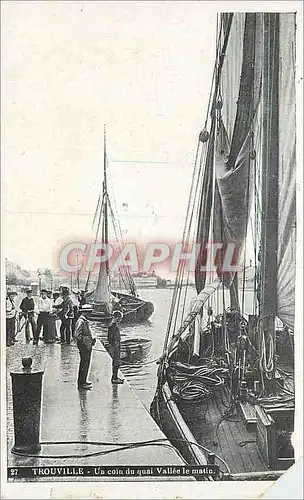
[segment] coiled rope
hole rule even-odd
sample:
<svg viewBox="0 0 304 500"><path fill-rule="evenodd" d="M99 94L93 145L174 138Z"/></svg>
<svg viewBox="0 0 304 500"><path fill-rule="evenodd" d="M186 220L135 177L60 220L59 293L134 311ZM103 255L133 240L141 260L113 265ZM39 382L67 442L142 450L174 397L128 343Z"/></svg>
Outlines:
<svg viewBox="0 0 304 500"><path fill-rule="evenodd" d="M172 390L172 394L180 399L191 401L197 401L203 399L208 399L215 391L218 387L224 385L229 371L227 368L212 366L200 366L194 369L188 369L188 365L183 365L180 363L173 363L168 368L167 372L168 378L171 383Z"/></svg>

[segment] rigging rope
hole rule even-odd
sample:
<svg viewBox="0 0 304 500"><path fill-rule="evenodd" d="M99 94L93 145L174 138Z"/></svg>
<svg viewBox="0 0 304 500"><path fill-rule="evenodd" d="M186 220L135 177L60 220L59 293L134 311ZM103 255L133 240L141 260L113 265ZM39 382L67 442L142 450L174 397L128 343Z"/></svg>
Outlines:
<svg viewBox="0 0 304 500"><path fill-rule="evenodd" d="M210 92L210 96L213 94L212 106L211 111L212 117L214 120L214 107L217 97L222 68L231 27L233 14L229 14L226 32L225 32L222 46L220 50L220 33L217 38L217 43L216 58L214 66L214 74L217 75L213 78ZM184 272L184 265L181 265L176 277L175 284L169 315L163 350L167 354L167 349L169 337L171 330L174 313L176 309L176 300L177 302L177 309L180 302L180 297L181 293L179 289L181 284L181 280ZM200 141L198 141L193 173L186 215L186 219L184 228L182 241L185 242L186 228L189 227L189 215L191 204L191 200L194 187ZM209 100L207 112L207 119L210 109L211 97ZM191 222L192 220L194 207L195 205L195 200L192 209ZM176 327L177 316L174 323L174 330ZM214 91L212 90L214 85ZM222 24L221 29L222 31ZM202 155L201 160L202 162Z"/></svg>
<svg viewBox="0 0 304 500"><path fill-rule="evenodd" d="M101 204L99 201L98 203L100 211L99 212L99 216L98 221L95 238L94 244L96 245L99 234L101 221L103 210L104 205L105 201L105 193L103 193L101 201ZM89 281L91 276L92 270L89 270L87 277L85 288L86 293L88 291ZM96 218L96 216L94 216L94 220L93 223L95 222ZM99 198L100 200L100 196L99 194ZM97 207L96 210L97 212Z"/></svg>
<svg viewBox="0 0 304 500"><path fill-rule="evenodd" d="M171 329L171 326L175 308L176 296L177 296L178 286L180 282L180 275L179 277L180 270L180 266L177 272L173 294L172 300L171 302L168 320L164 343L163 351L166 352L170 333ZM186 230L191 204L191 199L195 183L195 179L199 152L200 146L200 141L198 140L197 148L196 153L194 165L194 170L192 178L186 214L186 219L184 227L182 241L184 241Z"/></svg>
<svg viewBox="0 0 304 500"><path fill-rule="evenodd" d="M110 209L110 213L112 218L112 222L115 236L118 247L119 252L121 253L122 247L120 246L124 244L123 240L122 233L119 221L115 221L115 217L110 200L108 199L108 205ZM135 292L135 285L130 274L128 266L122 266L122 268L120 268L120 276L126 288L128 288L132 292L130 293ZM120 239L119 241L118 230L120 233ZM133 286L134 283L134 288Z"/></svg>

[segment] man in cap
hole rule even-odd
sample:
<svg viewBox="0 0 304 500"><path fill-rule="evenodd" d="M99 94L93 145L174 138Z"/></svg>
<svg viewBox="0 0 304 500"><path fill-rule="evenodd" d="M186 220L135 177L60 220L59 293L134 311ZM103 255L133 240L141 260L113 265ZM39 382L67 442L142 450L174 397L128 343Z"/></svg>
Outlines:
<svg viewBox="0 0 304 500"><path fill-rule="evenodd" d="M23 298L20 305L20 310L22 311L22 315L25 319L25 337L27 342L31 340L30 333L30 325L32 331L33 339L35 336L36 328L36 324L34 315L35 311L35 303L33 297L32 289L26 289L26 297Z"/></svg>
<svg viewBox="0 0 304 500"><path fill-rule="evenodd" d="M48 332L47 333L50 311L51 313L52 305L51 300L47 296L47 289L41 289L40 296L38 299L37 304L38 314L36 331L34 335L34 339L33 344L38 346L39 337L43 327L43 339L46 340Z"/></svg>
<svg viewBox="0 0 304 500"><path fill-rule="evenodd" d="M122 384L125 382L118 377L118 371L121 364L120 353L120 345L121 337L120 333L119 324L123 316L122 311L115 310L112 316L112 320L108 328L108 334L109 350L112 357L112 375L111 382L114 384Z"/></svg>
<svg viewBox="0 0 304 500"><path fill-rule="evenodd" d="M17 312L15 303L15 299L17 294L17 292L8 289L6 300L6 345L11 346L14 344L16 331L16 316Z"/></svg>
<svg viewBox="0 0 304 500"><path fill-rule="evenodd" d="M70 344L71 340L71 323L74 316L73 311L73 304L70 295L68 287L62 287L61 292L63 301L60 306L58 315L61 320L60 333L60 339L61 343L65 343Z"/></svg>
<svg viewBox="0 0 304 500"><path fill-rule="evenodd" d="M61 296L60 291L54 291L53 294L53 312L55 312L55 316L56 336L56 341L60 341L59 335L60 331L60 327L61 321L59 318L58 313L59 308L60 310L60 305L62 304L63 300Z"/></svg>
<svg viewBox="0 0 304 500"><path fill-rule="evenodd" d="M92 311L92 306L88 305L83 305L80 311L80 315L76 323L74 339L76 340L80 356L80 362L78 376L78 389L82 389L89 390L92 388L92 382L87 381L87 377L89 369L91 357L92 348L96 341L96 339L93 339L91 331L89 324L88 319Z"/></svg>

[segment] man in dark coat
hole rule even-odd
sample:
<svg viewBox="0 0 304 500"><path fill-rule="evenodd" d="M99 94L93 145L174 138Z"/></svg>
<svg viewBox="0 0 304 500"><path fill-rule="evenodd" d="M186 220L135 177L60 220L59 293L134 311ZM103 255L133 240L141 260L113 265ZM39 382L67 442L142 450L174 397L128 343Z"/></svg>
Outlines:
<svg viewBox="0 0 304 500"><path fill-rule="evenodd" d="M92 388L92 383L87 380L91 357L92 348L96 341L96 339L93 339L89 323L87 318L89 317L92 311L92 306L88 305L84 305L80 310L80 315L76 323L74 339L76 340L80 356L80 361L77 385L78 383L78 389L82 389L89 390Z"/></svg>
<svg viewBox="0 0 304 500"><path fill-rule="evenodd" d="M26 297L23 298L20 305L20 310L22 311L22 315L25 319L25 333L26 341L32 340L30 334L30 325L31 327L33 339L35 337L36 329L36 323L34 315L35 313L35 303L33 298L33 294L31 289L26 289Z"/></svg>
<svg viewBox="0 0 304 500"><path fill-rule="evenodd" d="M61 343L65 343L70 344L71 340L71 330L72 320L74 316L73 307L73 303L71 299L68 287L62 287L62 298L63 300L58 309L59 311L58 315L61 320L60 333L60 337Z"/></svg>
<svg viewBox="0 0 304 500"><path fill-rule="evenodd" d="M111 382L114 384L122 384L125 382L118 377L118 371L121 364L120 353L120 345L121 337L120 333L119 324L123 316L122 312L117 310L113 312L112 320L108 328L108 334L109 350L112 357L112 375Z"/></svg>
<svg viewBox="0 0 304 500"><path fill-rule="evenodd" d="M8 291L6 299L6 345L9 346L15 345L14 344L16 332L16 319L17 309L15 304L15 300L17 293L14 291Z"/></svg>

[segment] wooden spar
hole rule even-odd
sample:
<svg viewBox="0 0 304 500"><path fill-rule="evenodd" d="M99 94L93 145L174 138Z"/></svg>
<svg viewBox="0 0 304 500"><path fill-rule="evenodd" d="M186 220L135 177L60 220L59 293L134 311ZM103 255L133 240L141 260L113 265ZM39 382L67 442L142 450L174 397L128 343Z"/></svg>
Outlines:
<svg viewBox="0 0 304 500"><path fill-rule="evenodd" d="M263 45L264 49L263 60L263 116L262 159L262 207L261 236L261 266L260 315L260 335L267 331L270 335L274 346L273 359L273 366L268 378L274 379L275 367L275 319L277 311L277 258L278 236L278 176L279 154L279 140L278 136L279 128L278 118L279 100L279 14L266 12L263 16Z"/></svg>
<svg viewBox="0 0 304 500"><path fill-rule="evenodd" d="M107 161L106 140L106 129L104 125L104 179L103 183L104 199L104 242L107 246L108 242L108 202L107 181ZM108 259L106 259L106 274L109 275L109 266Z"/></svg>

